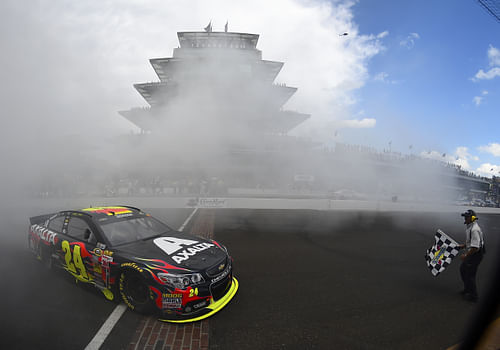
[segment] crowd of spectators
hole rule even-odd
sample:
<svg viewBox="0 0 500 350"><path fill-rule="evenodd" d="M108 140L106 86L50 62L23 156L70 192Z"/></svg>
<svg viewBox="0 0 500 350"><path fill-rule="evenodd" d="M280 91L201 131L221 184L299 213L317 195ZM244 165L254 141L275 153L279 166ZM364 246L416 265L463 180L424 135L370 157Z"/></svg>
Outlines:
<svg viewBox="0 0 500 350"><path fill-rule="evenodd" d="M208 176L197 173L187 171L183 174L148 174L136 172L132 174L117 172L111 175L101 177L85 175L72 176L68 174L43 177L38 184L33 184L29 191L32 196L45 197L67 197L91 195L112 197L125 196L223 196L228 194L230 188L251 189L256 191L273 189L291 193L304 192L327 192L332 189L317 180L308 182L293 180L295 174L291 173L289 177L291 179L288 183L260 174L260 178L229 175ZM322 154L334 161L339 158L379 163L386 163L403 167L410 161L417 164L431 164L436 165L446 172L453 172L457 175L490 180L464 170L458 165L411 154L404 154L387 150L379 152L374 148L365 146L337 143L334 148L324 148ZM315 174L311 170L311 175Z"/></svg>

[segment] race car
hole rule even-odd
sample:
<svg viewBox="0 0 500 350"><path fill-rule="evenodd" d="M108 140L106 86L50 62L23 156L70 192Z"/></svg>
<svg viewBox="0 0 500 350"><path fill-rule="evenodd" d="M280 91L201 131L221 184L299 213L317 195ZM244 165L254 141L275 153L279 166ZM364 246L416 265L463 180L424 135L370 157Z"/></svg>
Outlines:
<svg viewBox="0 0 500 350"><path fill-rule="evenodd" d="M176 231L138 208L127 206L108 206L63 211L56 213L31 217L28 238L28 245L38 259L48 268L62 268L70 274L78 281L91 284L100 290L108 300L116 300L119 296L129 308L141 313L157 313L162 321L179 323L197 321L208 317L220 310L232 299L238 288L238 281L233 276L233 261L225 246L213 240L206 239Z"/></svg>

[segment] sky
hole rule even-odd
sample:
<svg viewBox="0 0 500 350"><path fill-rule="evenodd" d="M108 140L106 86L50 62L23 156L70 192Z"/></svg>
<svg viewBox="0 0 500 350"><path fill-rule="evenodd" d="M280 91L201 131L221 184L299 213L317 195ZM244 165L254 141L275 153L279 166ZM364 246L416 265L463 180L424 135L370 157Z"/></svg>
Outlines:
<svg viewBox="0 0 500 350"><path fill-rule="evenodd" d="M263 59L284 62L284 67L275 81L299 88L284 108L310 114L311 118L293 131L292 135L318 140L329 146L342 142L444 160L484 176L500 175L500 129L498 121L500 106L500 24L474 0L373 1L275 0L234 1L110 0L65 1L61 0L37 0L27 1L3 0L0 4L0 64L3 80L0 93L2 127L0 131L1 161L6 164L39 153L62 153L61 146L52 139L67 140L68 147L76 147L81 140L102 140L137 130L116 111L147 105L131 84L159 80L148 62L150 58L171 57L173 49L178 46L177 31L201 31L211 20L214 31L223 31L226 21L230 31L260 34L258 49L262 51Z"/></svg>

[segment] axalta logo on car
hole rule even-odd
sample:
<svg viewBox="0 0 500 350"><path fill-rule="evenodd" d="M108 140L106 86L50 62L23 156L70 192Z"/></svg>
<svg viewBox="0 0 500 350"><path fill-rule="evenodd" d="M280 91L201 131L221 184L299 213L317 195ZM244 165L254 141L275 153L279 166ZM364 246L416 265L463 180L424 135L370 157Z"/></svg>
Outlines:
<svg viewBox="0 0 500 350"><path fill-rule="evenodd" d="M40 239L48 243L55 244L57 243L57 234L54 232L42 226L36 224L31 226L31 232L32 232L37 235Z"/></svg>
<svg viewBox="0 0 500 350"><path fill-rule="evenodd" d="M171 255L171 258L178 264L186 260L200 252L215 246L215 245L211 243L201 242L193 240L183 239L175 237L161 237L154 240L154 244L164 251L166 254ZM187 248L183 249L184 246L190 246ZM183 251L177 252L182 249Z"/></svg>

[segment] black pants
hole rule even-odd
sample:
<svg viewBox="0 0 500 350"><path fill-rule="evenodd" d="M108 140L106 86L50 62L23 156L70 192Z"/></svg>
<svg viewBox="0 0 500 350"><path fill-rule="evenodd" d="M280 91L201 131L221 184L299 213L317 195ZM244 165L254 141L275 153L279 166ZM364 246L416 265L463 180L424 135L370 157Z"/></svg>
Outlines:
<svg viewBox="0 0 500 350"><path fill-rule="evenodd" d="M464 260L461 265L460 268L461 277L464 284L464 293L469 295L474 298L477 298L478 296L476 284L476 275L478 267L482 260L483 256L483 249L481 249Z"/></svg>

